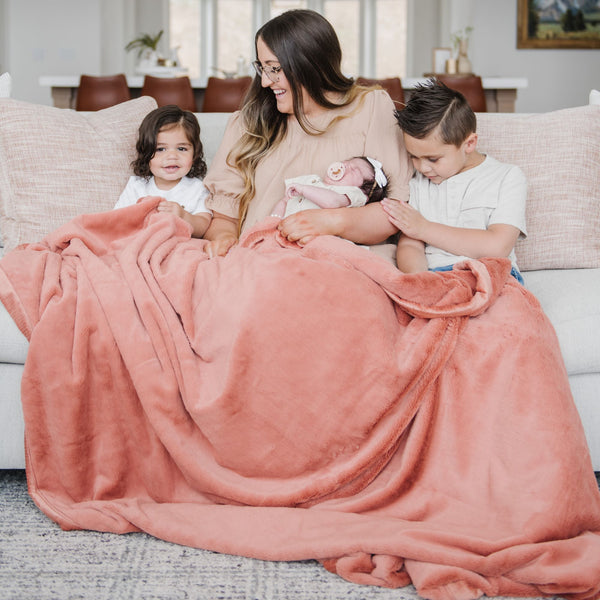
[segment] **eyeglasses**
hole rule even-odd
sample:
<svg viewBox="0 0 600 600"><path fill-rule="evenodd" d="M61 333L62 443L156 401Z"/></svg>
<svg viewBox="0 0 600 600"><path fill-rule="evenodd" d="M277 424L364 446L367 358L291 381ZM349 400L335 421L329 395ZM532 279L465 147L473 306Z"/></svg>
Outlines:
<svg viewBox="0 0 600 600"><path fill-rule="evenodd" d="M257 74L262 78L263 72L271 82L276 83L279 81L279 74L283 68L280 66L264 66L258 61L254 61L252 64Z"/></svg>

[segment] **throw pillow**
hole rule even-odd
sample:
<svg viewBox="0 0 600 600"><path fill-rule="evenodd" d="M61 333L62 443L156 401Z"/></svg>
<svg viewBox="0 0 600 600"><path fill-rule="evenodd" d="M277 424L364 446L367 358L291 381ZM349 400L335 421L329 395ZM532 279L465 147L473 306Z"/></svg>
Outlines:
<svg viewBox="0 0 600 600"><path fill-rule="evenodd" d="M12 82L11 75L7 72L0 75L0 98L8 98L11 96Z"/></svg>
<svg viewBox="0 0 600 600"><path fill-rule="evenodd" d="M6 252L21 244L39 241L47 234L79 214L98 212L113 208L131 173L130 164L134 157L138 128L144 116L158 105L151 97L142 97L96 112L84 113L10 99L0 100L0 226Z"/></svg>
<svg viewBox="0 0 600 600"><path fill-rule="evenodd" d="M600 267L600 168L600 106L584 106L540 114L523 115L478 113L479 150L507 163L515 164L522 168L528 180L527 220L528 238L517 243L516 251L518 264L522 270L585 268Z"/></svg>

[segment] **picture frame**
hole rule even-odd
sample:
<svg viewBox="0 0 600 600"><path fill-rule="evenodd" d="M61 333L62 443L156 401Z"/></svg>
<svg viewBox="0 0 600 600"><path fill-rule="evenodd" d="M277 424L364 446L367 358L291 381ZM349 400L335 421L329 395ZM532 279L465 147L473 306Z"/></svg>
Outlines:
<svg viewBox="0 0 600 600"><path fill-rule="evenodd" d="M441 47L437 48L433 48L432 55L432 74L444 74L446 71L446 60L452 58L452 49L448 47Z"/></svg>
<svg viewBox="0 0 600 600"><path fill-rule="evenodd" d="M555 11L539 9L537 0L518 0L517 23L517 49L585 49L600 48L600 9L596 9L592 12L579 9L575 0L567 0L563 3L568 7L558 20Z"/></svg>

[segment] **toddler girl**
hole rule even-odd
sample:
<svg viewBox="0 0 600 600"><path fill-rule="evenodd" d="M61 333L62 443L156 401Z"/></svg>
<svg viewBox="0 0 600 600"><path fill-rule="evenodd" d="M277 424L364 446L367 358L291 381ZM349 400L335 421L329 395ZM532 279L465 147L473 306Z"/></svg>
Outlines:
<svg viewBox="0 0 600 600"><path fill-rule="evenodd" d="M194 237L202 237L210 224L212 213L206 208L205 201L209 193L202 181L207 169L203 154L199 124L193 113L181 109L174 104L158 108L146 115L141 124L136 145L137 157L132 163L134 175L130 178L115 207L120 208L134 204L141 198L147 196L158 196L163 198L158 207L158 211L172 213L187 221L192 227Z"/></svg>

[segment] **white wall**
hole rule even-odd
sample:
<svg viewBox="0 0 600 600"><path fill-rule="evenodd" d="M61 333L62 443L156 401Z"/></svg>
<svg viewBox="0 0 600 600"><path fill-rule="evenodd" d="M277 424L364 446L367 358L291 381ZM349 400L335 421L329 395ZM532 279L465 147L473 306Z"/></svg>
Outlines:
<svg viewBox="0 0 600 600"><path fill-rule="evenodd" d="M517 49L517 1L476 0L474 7L472 41L469 53L474 69L478 73L488 75L528 77L529 87L518 92L516 107L518 112L544 112L588 103L590 89L600 89L600 49Z"/></svg>
<svg viewBox="0 0 600 600"><path fill-rule="evenodd" d="M600 89L600 49L579 50L575 49L517 49L517 0L413 0L414 23L409 25L413 46L409 58L409 76L418 77L431 70L431 47L451 47L451 33L470 25L474 28L471 37L469 54L475 73L487 76L524 77L528 79L528 88L517 91L516 112L542 112L586 104L591 89Z"/></svg>
<svg viewBox="0 0 600 600"><path fill-rule="evenodd" d="M38 78L43 75L78 75L83 73L92 75L109 74L120 72L133 73L135 61L134 53L125 53L124 46L140 31L159 31L165 15L166 0L0 0L0 11L2 40L0 44L0 67L11 72L13 83L12 94L14 98L42 104L52 104L50 89L39 87Z"/></svg>
<svg viewBox="0 0 600 600"><path fill-rule="evenodd" d="M141 31L158 32L166 13L166 0L0 0L0 68L10 71L13 79L13 96L19 99L44 104L52 103L49 89L40 87L37 79L42 75L109 74L119 72L133 73L134 56L123 51L126 43ZM474 26L469 52L475 72L489 76L526 77L529 81L529 88L518 91L517 112L539 112L585 104L591 88L600 88L600 50L516 50L517 0L412 0L410 12L412 22L409 26L409 76L420 76L431 69L431 52L433 47L450 45L450 33L467 25Z"/></svg>
<svg viewBox="0 0 600 600"><path fill-rule="evenodd" d="M5 42L5 58L2 62L4 69L10 71L13 82L13 97L37 103L51 104L50 91L39 87L38 78L42 75L100 74L101 70L101 43L100 32L101 0L4 0L2 11L8 33Z"/></svg>

